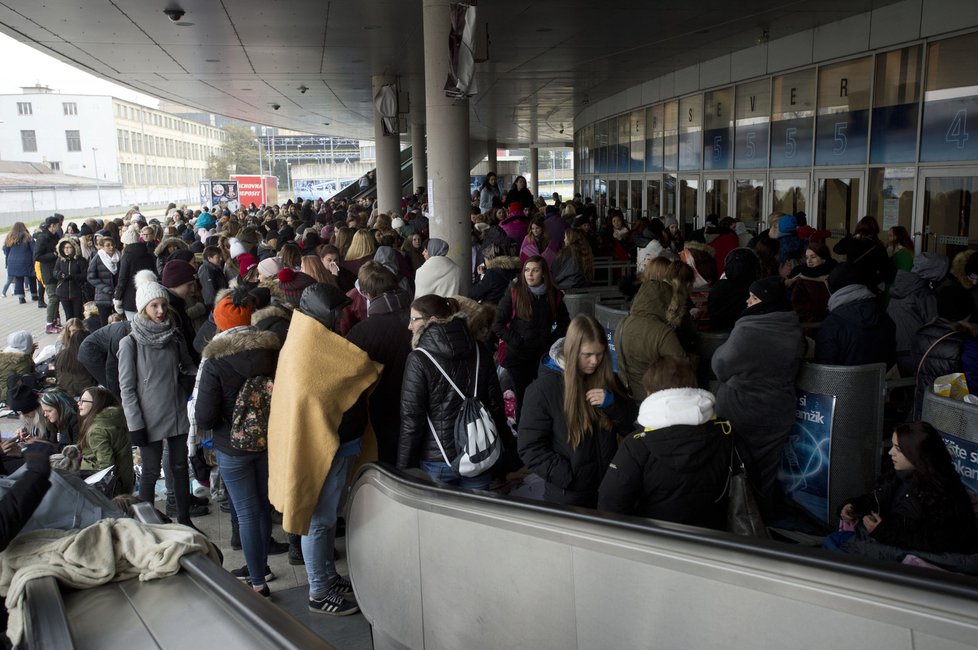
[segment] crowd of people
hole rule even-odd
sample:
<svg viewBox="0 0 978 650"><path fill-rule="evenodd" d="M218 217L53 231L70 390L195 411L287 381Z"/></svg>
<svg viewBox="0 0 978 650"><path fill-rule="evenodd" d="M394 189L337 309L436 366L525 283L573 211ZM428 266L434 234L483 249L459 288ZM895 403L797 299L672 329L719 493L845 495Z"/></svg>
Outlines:
<svg viewBox="0 0 978 650"><path fill-rule="evenodd" d="M164 219L147 219L135 208L121 219L73 224L54 214L33 235L19 222L6 237L7 275L20 302L46 309L47 332L60 335L56 353L43 367L35 367L36 347L29 332L14 332L0 356L0 392L22 419L20 437L2 444L4 469L17 466L20 446L35 440L48 440L87 471L115 467L115 490L152 502L165 464L168 514L189 527L208 503L190 492L191 472L219 498L226 492L234 533L247 564L234 572L258 593L269 595L267 556L281 547L270 535L273 508L282 514L290 561L307 567L311 611L338 616L358 611L349 579L336 571L332 542L353 466L367 454L397 468L419 470L440 483L475 489L502 489L532 474L541 484L543 501L723 529L733 443L767 514L778 509L777 469L795 416L794 379L803 360L852 365L879 362L917 380L911 442L903 428L894 433L894 467L917 504L865 511L860 501L841 515L899 519L903 528L930 524L928 510L942 494L959 495L935 449L921 447L920 401L935 377L959 370L978 393L978 255L966 250L953 258L915 250L904 228L892 227L885 243L875 218L862 218L852 234L829 246L829 233L809 227L803 214L771 216L768 229L753 235L736 219L708 217L702 230L684 233L675 218L641 218L631 224L613 207L603 219L590 199L535 199L520 176L506 192L491 173L472 198L471 242L448 242L430 235L421 195L407 197L396 213L381 213L368 201L290 200L281 206L168 208ZM636 274L621 281L630 312L614 334L614 356L605 329L590 315L569 316L564 292L587 288L594 280L595 257L634 263ZM459 471L458 413L469 398L478 400L502 447L498 463L477 475ZM704 329L730 333L708 363L718 383L714 395L702 382L697 338ZM972 552L974 535L936 535L926 550ZM890 544L897 538L875 519L862 526L868 536ZM472 267L464 270L447 255L453 246L471 246ZM972 532L975 524L955 508L956 524Z"/></svg>

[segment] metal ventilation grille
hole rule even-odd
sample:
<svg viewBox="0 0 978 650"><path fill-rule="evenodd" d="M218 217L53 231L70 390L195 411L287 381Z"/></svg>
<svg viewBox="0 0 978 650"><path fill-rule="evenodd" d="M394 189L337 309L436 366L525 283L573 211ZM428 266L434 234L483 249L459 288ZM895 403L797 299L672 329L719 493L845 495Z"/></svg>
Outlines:
<svg viewBox="0 0 978 650"><path fill-rule="evenodd" d="M978 442L978 407L927 391L924 395L922 410L922 419L931 424L940 432L958 437L973 442Z"/></svg>

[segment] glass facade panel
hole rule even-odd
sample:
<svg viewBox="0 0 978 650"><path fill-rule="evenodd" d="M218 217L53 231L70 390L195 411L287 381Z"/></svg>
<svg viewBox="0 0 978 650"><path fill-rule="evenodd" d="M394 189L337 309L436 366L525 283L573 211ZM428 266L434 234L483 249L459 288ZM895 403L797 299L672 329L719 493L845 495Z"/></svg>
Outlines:
<svg viewBox="0 0 978 650"><path fill-rule="evenodd" d="M663 185L662 216L676 216L677 212L676 195L676 190L677 178L675 174L665 174L663 181Z"/></svg>
<svg viewBox="0 0 978 650"><path fill-rule="evenodd" d="M646 132L647 136L646 151L646 170L650 172L657 171L663 171L664 123L664 105L651 106L646 111Z"/></svg>
<svg viewBox="0 0 978 650"><path fill-rule="evenodd" d="M807 200L809 183L807 179L795 178L773 178L771 182L772 199L771 210L781 214L792 214L802 211L808 212L807 205Z"/></svg>
<svg viewBox="0 0 978 650"><path fill-rule="evenodd" d="M917 128L921 87L921 46L914 46L877 55L874 88L874 101L870 157L871 163L915 162L917 145Z"/></svg>
<svg viewBox="0 0 978 650"><path fill-rule="evenodd" d="M697 226L696 220L698 216L698 201L700 182L698 177L679 177L679 207L680 213L678 219L685 238L689 239Z"/></svg>
<svg viewBox="0 0 978 650"><path fill-rule="evenodd" d="M860 183L861 178L823 178L818 180L817 219L818 228L827 229L831 232L833 238L841 238L847 235L858 219Z"/></svg>
<svg viewBox="0 0 978 650"><path fill-rule="evenodd" d="M630 147L631 143L630 122L630 115L624 115L618 117L618 145L617 149L618 153L617 172L626 173L630 170Z"/></svg>
<svg viewBox="0 0 978 650"><path fill-rule="evenodd" d="M679 170L699 170L702 162L703 132L703 95L697 95L679 100Z"/></svg>
<svg viewBox="0 0 978 650"><path fill-rule="evenodd" d="M678 169L678 143L679 101L672 101L664 104L663 108L664 114L663 152L663 161L664 169L670 171L674 171Z"/></svg>
<svg viewBox="0 0 978 650"><path fill-rule="evenodd" d="M762 219L764 187L764 179L746 178L737 178L735 185L736 195L735 200L735 218L744 223L751 230L756 231Z"/></svg>
<svg viewBox="0 0 978 650"><path fill-rule="evenodd" d="M813 147L815 103L815 69L810 69L773 78L771 128L771 146L770 163L771 167L806 167L811 165Z"/></svg>
<svg viewBox="0 0 978 650"><path fill-rule="evenodd" d="M732 87L706 93L704 97L703 169L730 169L733 162L733 127L734 105L734 89Z"/></svg>
<svg viewBox="0 0 978 650"><path fill-rule="evenodd" d="M611 118L607 123L608 142L606 162L606 173L616 173L619 169L618 165L620 157L618 150L618 118Z"/></svg>
<svg viewBox="0 0 978 650"><path fill-rule="evenodd" d="M890 167L869 169L867 205L867 214L875 216L884 231L898 225L912 232L912 217L914 206L915 180L915 167Z"/></svg>
<svg viewBox="0 0 978 650"><path fill-rule="evenodd" d="M607 160L608 154L608 121L602 121L597 124L595 131L595 137L596 159L595 173L602 174L607 172L608 168Z"/></svg>
<svg viewBox="0 0 978 650"><path fill-rule="evenodd" d="M632 112L629 118L629 127L631 136L630 159L630 171L634 173L641 173L645 171L646 118L646 110Z"/></svg>
<svg viewBox="0 0 978 650"><path fill-rule="evenodd" d="M869 116L873 75L871 56L822 67L819 72L815 165L842 165L865 164L867 159Z"/></svg>
<svg viewBox="0 0 978 650"><path fill-rule="evenodd" d="M978 245L978 177L970 176L926 178L924 182L923 222L924 226L924 249L937 252L952 258L959 252Z"/></svg>
<svg viewBox="0 0 978 650"><path fill-rule="evenodd" d="M970 137L969 118L973 123L978 111L978 66L963 63L974 62L978 56L978 32L967 35L935 42L928 45L920 152L920 161L978 160L978 138Z"/></svg>
<svg viewBox="0 0 978 650"><path fill-rule="evenodd" d="M771 80L766 80L741 84L736 88L735 163L736 168L765 168L768 164L768 154L770 135L771 93Z"/></svg>
<svg viewBox="0 0 978 650"><path fill-rule="evenodd" d="M729 202L729 197L730 183L729 179L705 179L705 215L716 215L721 219L730 215Z"/></svg>
<svg viewBox="0 0 978 650"><path fill-rule="evenodd" d="M645 209L649 217L657 217L661 216L660 206L661 202L661 189L662 183L660 178L656 178L647 180L646 191L646 200Z"/></svg>
<svg viewBox="0 0 978 650"><path fill-rule="evenodd" d="M642 204L643 194L642 190L643 182L640 180L632 180L629 185L630 187L630 200L629 204L631 219L632 222L642 215Z"/></svg>
<svg viewBox="0 0 978 650"><path fill-rule="evenodd" d="M617 196L618 185L617 180L610 180L607 184L607 202L606 204L607 208L618 208L619 206Z"/></svg>

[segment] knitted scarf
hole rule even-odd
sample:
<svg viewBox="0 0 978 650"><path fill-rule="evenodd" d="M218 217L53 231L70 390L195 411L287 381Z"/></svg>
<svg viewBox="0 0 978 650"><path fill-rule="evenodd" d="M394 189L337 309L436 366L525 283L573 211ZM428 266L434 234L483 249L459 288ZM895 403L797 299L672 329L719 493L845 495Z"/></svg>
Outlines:
<svg viewBox="0 0 978 650"><path fill-rule="evenodd" d="M161 323L157 323L140 315L133 319L131 333L138 345L156 348L161 348L171 341L177 332L173 325L172 321L166 320Z"/></svg>

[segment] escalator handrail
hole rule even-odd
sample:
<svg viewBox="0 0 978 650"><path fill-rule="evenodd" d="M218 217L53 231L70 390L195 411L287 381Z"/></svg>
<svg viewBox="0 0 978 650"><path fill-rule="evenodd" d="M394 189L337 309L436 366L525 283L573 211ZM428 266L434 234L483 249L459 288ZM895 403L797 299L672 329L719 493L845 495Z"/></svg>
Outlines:
<svg viewBox="0 0 978 650"><path fill-rule="evenodd" d="M31 580L25 585L24 618L24 643L29 648L43 649L48 648L68 649L76 647L57 580L52 575Z"/></svg>
<svg viewBox="0 0 978 650"><path fill-rule="evenodd" d="M793 563L801 566L884 582L901 587L924 590L939 595L978 601L978 578L962 574L942 572L890 562L879 561L851 555L768 540L739 536L729 533L642 518L599 512L583 508L553 505L527 499L439 485L416 474L399 470L377 463L367 463L360 468L353 482L348 507L353 503L356 490L377 477L395 483L402 488L421 491L441 498L515 510L527 515L538 513L588 525L606 527L613 538L615 530L645 534L674 541L704 546L721 551L743 553L760 560Z"/></svg>

